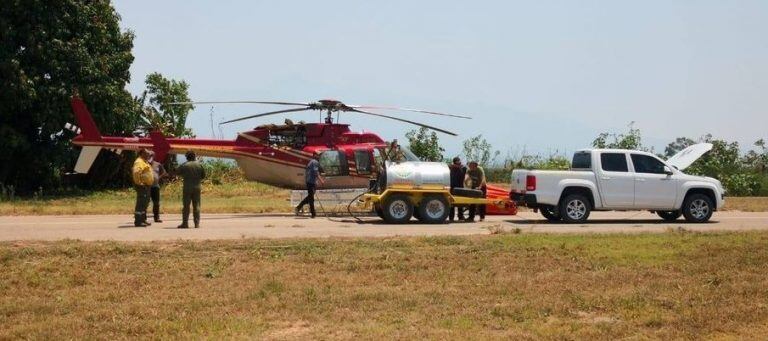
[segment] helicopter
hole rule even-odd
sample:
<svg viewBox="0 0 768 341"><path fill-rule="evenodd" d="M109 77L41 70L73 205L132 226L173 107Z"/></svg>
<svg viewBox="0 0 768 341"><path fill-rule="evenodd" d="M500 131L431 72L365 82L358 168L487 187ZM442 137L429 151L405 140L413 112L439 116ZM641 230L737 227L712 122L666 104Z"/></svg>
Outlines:
<svg viewBox="0 0 768 341"><path fill-rule="evenodd" d="M304 169L308 161L317 154L324 173L325 182L320 189L365 188L377 171L376 167L389 157L388 152L394 146L372 132L352 132L348 124L338 123L339 112L349 112L394 120L423 127L454 136L458 134L440 128L397 117L377 113L370 110L396 110L467 119L471 117L417 109L375 106L349 105L337 100L327 99L307 103L266 101L222 101L176 102L171 105L232 104L261 104L291 106L292 108L246 116L219 123L224 124L271 115L317 110L327 114L321 123L294 122L286 118L284 124L269 124L257 126L252 130L239 133L234 140L165 137L158 129L153 130L145 137L102 136L82 98L73 95L71 102L77 125L67 124L67 128L77 134L72 143L83 148L75 166L75 173L87 173L100 151L106 149L113 151L149 149L155 153L155 160L163 162L169 154L183 154L190 150L201 156L233 159L243 171L247 179L283 188L298 190L305 189ZM418 161L417 157L405 148L399 148L406 161Z"/></svg>

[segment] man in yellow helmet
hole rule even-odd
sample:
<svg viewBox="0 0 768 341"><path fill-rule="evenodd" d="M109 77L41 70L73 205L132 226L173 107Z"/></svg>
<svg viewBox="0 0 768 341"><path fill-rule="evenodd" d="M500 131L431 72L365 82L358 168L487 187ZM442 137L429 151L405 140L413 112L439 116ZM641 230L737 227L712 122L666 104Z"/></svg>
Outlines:
<svg viewBox="0 0 768 341"><path fill-rule="evenodd" d="M149 204L151 187L154 182L154 177L151 166L148 161L149 157L149 153L146 149L141 149L138 156L135 161L132 168L132 176L135 190L137 195L134 216L134 225L137 227L145 227L151 225L147 220L147 209Z"/></svg>

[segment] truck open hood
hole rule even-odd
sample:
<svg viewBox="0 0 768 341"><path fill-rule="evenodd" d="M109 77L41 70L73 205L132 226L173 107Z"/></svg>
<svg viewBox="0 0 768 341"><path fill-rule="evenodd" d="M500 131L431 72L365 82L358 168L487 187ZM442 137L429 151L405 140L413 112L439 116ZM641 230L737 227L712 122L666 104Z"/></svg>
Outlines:
<svg viewBox="0 0 768 341"><path fill-rule="evenodd" d="M675 167L680 170L683 170L688 167L702 156L713 148L713 145L710 143L701 143L693 145L686 148L669 158L666 162L670 165Z"/></svg>

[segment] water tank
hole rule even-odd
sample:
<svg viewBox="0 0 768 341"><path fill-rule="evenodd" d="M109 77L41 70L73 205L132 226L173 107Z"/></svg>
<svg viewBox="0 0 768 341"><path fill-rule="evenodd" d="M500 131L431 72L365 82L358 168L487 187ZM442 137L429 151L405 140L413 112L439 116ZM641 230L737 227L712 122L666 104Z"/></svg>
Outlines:
<svg viewBox="0 0 768 341"><path fill-rule="evenodd" d="M450 187L450 171L447 164L438 162L409 162L396 163L392 162L387 162L386 167L386 175L387 188L412 189L446 189Z"/></svg>

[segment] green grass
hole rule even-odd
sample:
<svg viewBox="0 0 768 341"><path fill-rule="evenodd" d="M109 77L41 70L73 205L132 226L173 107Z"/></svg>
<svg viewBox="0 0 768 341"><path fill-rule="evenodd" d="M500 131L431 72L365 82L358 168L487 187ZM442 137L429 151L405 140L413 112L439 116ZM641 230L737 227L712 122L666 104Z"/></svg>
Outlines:
<svg viewBox="0 0 768 341"><path fill-rule="evenodd" d="M38 199L18 199L10 201L0 201L0 215L62 215L85 214L127 214L132 212L135 199L135 192L131 189L85 192ZM290 191L254 182L238 181L219 184L204 183L202 195L204 213L249 213L286 212L290 211L288 200ZM179 213L181 209L181 182L174 182L162 187L161 194L161 210L165 213Z"/></svg>
<svg viewBox="0 0 768 341"><path fill-rule="evenodd" d="M677 231L663 234L570 236L564 235L500 234L490 236L307 240L262 240L132 243L67 241L51 243L0 243L0 326L0 338L64 339L79 338L289 338L340 338L344 339L415 338L439 339L536 338L595 339L637 338L641 339L760 338L768 332L768 272L768 232L702 234Z"/></svg>

